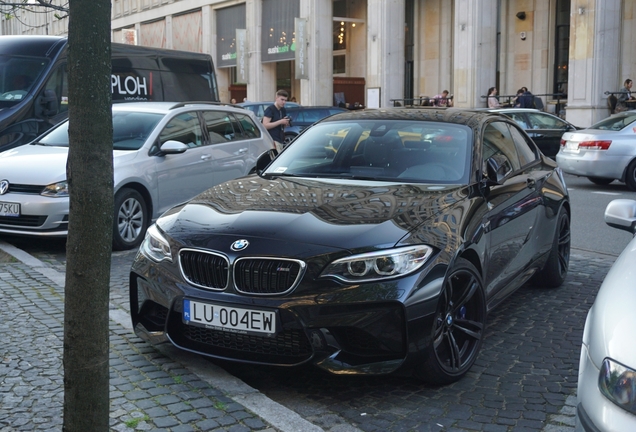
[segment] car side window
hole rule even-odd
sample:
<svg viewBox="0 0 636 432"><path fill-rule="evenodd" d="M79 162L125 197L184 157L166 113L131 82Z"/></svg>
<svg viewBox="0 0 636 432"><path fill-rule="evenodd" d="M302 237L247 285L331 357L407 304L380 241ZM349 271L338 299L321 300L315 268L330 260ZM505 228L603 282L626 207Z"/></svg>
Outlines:
<svg viewBox="0 0 636 432"><path fill-rule="evenodd" d="M261 136L260 130L253 121L248 115L240 114L235 114L236 117L242 129L244 138L247 139L257 138Z"/></svg>
<svg viewBox="0 0 636 432"><path fill-rule="evenodd" d="M309 123L314 123L319 120L327 116L327 111L325 110L311 109L313 110L306 110L305 113L305 121Z"/></svg>
<svg viewBox="0 0 636 432"><path fill-rule="evenodd" d="M162 131L159 138L161 145L169 140L173 140L181 142L185 144L189 147L198 147L203 144L202 131L197 113L196 111L178 114L171 120L167 124Z"/></svg>
<svg viewBox="0 0 636 432"><path fill-rule="evenodd" d="M224 143L235 139L235 132L231 122L230 117L227 112L217 111L204 111L203 116L206 128L208 132L210 144Z"/></svg>
<svg viewBox="0 0 636 432"><path fill-rule="evenodd" d="M506 122L495 121L487 125L484 131L483 138L483 146L482 159L485 167L485 163L490 157L498 157L500 166L506 165L505 173L506 177L510 172L520 169L520 163L516 146ZM506 161L502 165L501 161Z"/></svg>
<svg viewBox="0 0 636 432"><path fill-rule="evenodd" d="M509 125L512 137L515 143L518 153L520 161L521 166L524 166L533 162L539 158L535 144L529 143L527 139L518 129L511 125Z"/></svg>
<svg viewBox="0 0 636 432"><path fill-rule="evenodd" d="M531 129L531 125L527 121L524 113L520 113L508 112L505 114L508 116L516 122L524 129Z"/></svg>
<svg viewBox="0 0 636 432"><path fill-rule="evenodd" d="M565 122L558 118L543 114L535 113L529 113L528 116L530 123L532 129L563 129L567 126Z"/></svg>
<svg viewBox="0 0 636 432"><path fill-rule="evenodd" d="M292 111L288 111L288 115L291 117L293 122L297 121L298 122L303 122L304 120L304 116L303 111L299 110L290 110Z"/></svg>

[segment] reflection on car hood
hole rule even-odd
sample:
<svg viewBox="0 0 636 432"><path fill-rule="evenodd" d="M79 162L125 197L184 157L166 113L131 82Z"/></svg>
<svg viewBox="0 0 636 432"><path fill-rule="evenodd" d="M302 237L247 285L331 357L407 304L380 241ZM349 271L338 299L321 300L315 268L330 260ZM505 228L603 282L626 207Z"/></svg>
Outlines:
<svg viewBox="0 0 636 432"><path fill-rule="evenodd" d="M197 196L176 215L159 222L160 227L187 244L201 244L199 240L220 235L235 237L257 237L350 249L378 246L389 247L395 244L410 231L447 207L466 197L466 188L453 185L399 184L379 182L341 181L337 183L311 179L266 179L253 176L235 180L216 186Z"/></svg>
<svg viewBox="0 0 636 432"><path fill-rule="evenodd" d="M636 338L636 317L633 306L636 302L636 270L633 265L636 260L636 237L628 245L613 265L606 277L598 293L590 313L589 333L590 354L596 365L600 366L605 357L609 357L636 370L636 346L634 342Z"/></svg>

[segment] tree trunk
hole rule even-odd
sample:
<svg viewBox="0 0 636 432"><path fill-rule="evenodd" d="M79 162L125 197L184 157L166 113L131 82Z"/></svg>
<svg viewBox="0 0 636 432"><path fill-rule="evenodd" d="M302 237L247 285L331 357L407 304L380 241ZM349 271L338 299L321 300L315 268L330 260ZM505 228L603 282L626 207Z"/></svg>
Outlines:
<svg viewBox="0 0 636 432"><path fill-rule="evenodd" d="M65 292L64 342L64 408L63 431L68 432L107 432L109 425L109 296L113 209L113 164L111 94L110 87L111 59L110 28L111 0L69 0L69 49L67 66L69 79L69 154L67 164L67 177L70 199L69 230L67 242L67 258Z"/></svg>

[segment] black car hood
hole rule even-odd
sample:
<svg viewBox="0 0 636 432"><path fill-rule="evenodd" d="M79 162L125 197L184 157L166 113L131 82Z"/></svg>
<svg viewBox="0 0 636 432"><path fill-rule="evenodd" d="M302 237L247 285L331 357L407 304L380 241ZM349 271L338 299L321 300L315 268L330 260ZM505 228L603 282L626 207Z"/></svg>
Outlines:
<svg viewBox="0 0 636 432"><path fill-rule="evenodd" d="M269 179L253 176L231 181L211 188L194 198L186 205L164 215L158 223L162 229L186 244L203 246L209 245L210 237L229 236L234 239L245 238L266 238L277 242L292 242L328 246L332 248L347 249L391 247L416 227L448 207L465 198L467 191L465 186L420 184L400 184L384 182L337 180L282 178Z"/></svg>

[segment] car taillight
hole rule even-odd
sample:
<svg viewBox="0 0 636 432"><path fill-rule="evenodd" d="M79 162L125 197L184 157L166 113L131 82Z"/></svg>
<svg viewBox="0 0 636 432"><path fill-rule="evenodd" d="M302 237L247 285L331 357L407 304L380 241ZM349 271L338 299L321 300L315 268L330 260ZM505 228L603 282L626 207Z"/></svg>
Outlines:
<svg viewBox="0 0 636 432"><path fill-rule="evenodd" d="M607 140L602 140L604 141L586 141L579 143L579 148L583 148L589 150L608 150L611 144L611 141Z"/></svg>
<svg viewBox="0 0 636 432"><path fill-rule="evenodd" d="M560 141L560 145L561 147L565 147L565 146L567 142L566 140L562 139Z"/></svg>

